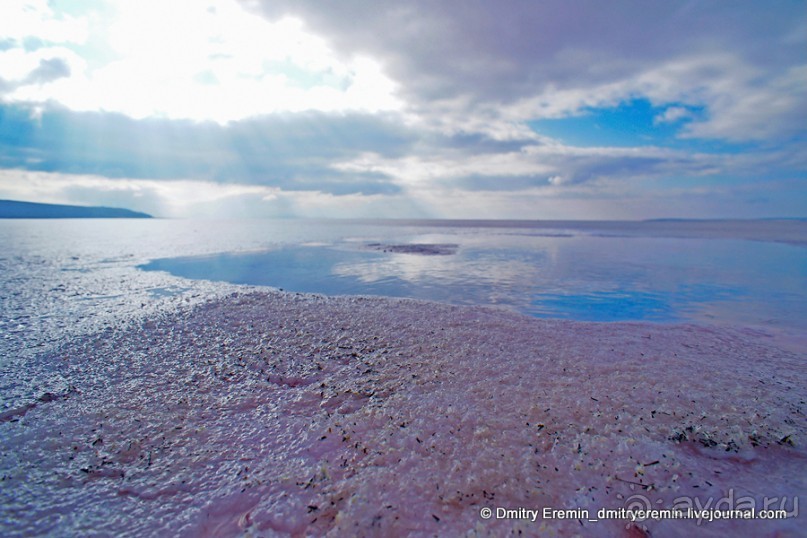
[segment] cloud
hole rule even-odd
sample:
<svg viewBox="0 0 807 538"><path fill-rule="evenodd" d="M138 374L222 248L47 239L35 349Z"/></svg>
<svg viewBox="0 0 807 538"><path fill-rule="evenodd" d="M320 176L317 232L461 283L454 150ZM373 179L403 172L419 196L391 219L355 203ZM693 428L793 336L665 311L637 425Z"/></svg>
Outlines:
<svg viewBox="0 0 807 538"><path fill-rule="evenodd" d="M390 217L421 217L428 216L415 201L396 194L335 194L318 191L287 191L277 187L242 184L223 184L209 181L189 180L159 180L136 178L115 178L86 174L72 174L6 169L0 171L0 199L33 200L46 203L58 203L123 207L145 212L160 217L194 217L225 218L237 215L242 218L319 217L326 216L347 218L376 217L381 214Z"/></svg>
<svg viewBox="0 0 807 538"><path fill-rule="evenodd" d="M44 59L40 60L39 65L32 71L28 75L25 80L24 84L44 84L63 77L69 77L71 73L70 67L64 59L58 58L52 58L50 59Z"/></svg>
<svg viewBox="0 0 807 538"><path fill-rule="evenodd" d="M707 102L711 103L709 109L711 117L708 121L690 122L685 131L685 136L697 138L717 138L727 140L770 140L775 141L805 133L804 120L807 116L807 64L791 68L782 74L763 81L756 79L745 84L740 81L733 83L729 76L721 83L734 88L708 97Z"/></svg>
<svg viewBox="0 0 807 538"><path fill-rule="evenodd" d="M0 46L0 50L15 44L21 44L26 38L35 37L39 40L51 42L78 43L85 41L88 35L89 25L86 19L55 12L49 5L47 0L3 0L0 4L0 42L5 43L5 47Z"/></svg>
<svg viewBox="0 0 807 538"><path fill-rule="evenodd" d="M654 119L654 124L675 123L685 119L691 118L692 114L691 110L685 107L671 106L664 111L664 113L657 115Z"/></svg>
<svg viewBox="0 0 807 538"><path fill-rule="evenodd" d="M397 192L399 188L385 175L373 172L344 174L331 165L334 160L348 159L370 149L380 154L393 156L402 154L413 143L413 134L391 118L358 114L336 115L315 112L264 116L225 125L159 119L135 120L120 114L85 113L49 108L33 119L25 106L0 106L0 139L7 141L0 149L0 166L42 171L101 175L112 178L137 177L147 179L187 179L272 186L290 190L309 190L340 194L357 193L372 194Z"/></svg>
<svg viewBox="0 0 807 538"><path fill-rule="evenodd" d="M781 3L771 6L750 1L727 3L651 3L635 1L612 3L550 1L546 2L408 2L393 9L378 9L374 2L356 0L323 6L320 1L252 1L252 5L272 19L293 12L347 55L359 51L369 52L383 64L392 78L402 83L401 91L411 112L446 129L451 123L457 132L474 128L468 117L480 118L501 131L506 120L513 124L533 119L577 114L584 107L611 106L643 95L657 104L680 103L708 108L707 118L690 126L690 136L748 139L793 135L794 120L805 113L805 86L801 82L807 36L799 34L805 15L799 3Z"/></svg>
<svg viewBox="0 0 807 538"><path fill-rule="evenodd" d="M382 7L368 0L325 3L308 0L120 0L89 0L65 13L43 0L14 0L0 8L0 166L22 183L38 172L38 195L92 201L112 200L169 215L270 215L511 217L530 218L659 216L697 212L722 212L790 211L805 192L798 183L807 179L804 118L807 111L806 15L797 3L690 3L523 1L485 2L411 0ZM638 102L644 106L646 130L620 139L597 123L604 118L628 122ZM538 126L578 119L600 136L554 139ZM783 189L763 203L764 185L778 183Z"/></svg>
<svg viewBox="0 0 807 538"><path fill-rule="evenodd" d="M101 176L85 174L70 174L16 170L1 170L0 175L0 197L24 200L34 200L53 203L76 203L84 205L101 205L132 208L159 216L188 216L188 210L198 206L224 204L231 200L246 196L271 199L279 190L274 188L244 185L222 185L214 182L194 181L160 181L132 178L111 179Z"/></svg>
<svg viewBox="0 0 807 538"><path fill-rule="evenodd" d="M23 78L20 69L29 74L25 82L5 90L5 101L35 103L57 102L75 111L112 111L138 119L154 116L177 119L213 120L222 124L256 115L279 112L321 111L326 112L379 112L399 109L395 84L372 58L360 55L340 59L323 39L311 33L299 19L285 17L272 22L242 10L234 0L147 0L89 1L81 7L81 17L56 16L45 1L11 1L18 9L1 8L0 39L10 47L0 54L0 76L7 80ZM31 63L47 62L32 72ZM50 58L42 58L42 48L49 50ZM25 43L38 43L31 51ZM57 83L43 84L61 78Z"/></svg>
<svg viewBox="0 0 807 538"><path fill-rule="evenodd" d="M804 152L782 151L757 152L750 154L699 153L686 150L658 147L576 147L555 142L524 145L515 151L469 154L465 148L432 147L428 154L408 154L401 157L364 153L356 158L335 163L332 168L349 173L376 173L393 179L404 189L433 188L450 186L471 191L513 191L548 185L563 186L612 181L624 185L626 179L637 183L664 178L701 177L717 176L737 178L738 182L761 178L787 177L791 170L804 165Z"/></svg>

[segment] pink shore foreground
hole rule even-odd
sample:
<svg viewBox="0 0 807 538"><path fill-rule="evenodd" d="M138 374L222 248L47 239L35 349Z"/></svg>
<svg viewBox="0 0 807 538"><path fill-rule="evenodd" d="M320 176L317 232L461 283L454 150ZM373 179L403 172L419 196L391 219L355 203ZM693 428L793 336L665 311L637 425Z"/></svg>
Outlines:
<svg viewBox="0 0 807 538"><path fill-rule="evenodd" d="M774 340L757 332L687 326L545 321L494 310L375 298L338 298L258 293L238 295L70 344L50 360L72 387L61 393L43 393L33 405L5 411L0 419L2 535L7 536L320 536L536 536L800 536L805 523L796 498L807 491L805 356L776 346ZM697 508L761 508L766 501L791 513L788 519L713 521L545 519L544 509L587 510L594 519L599 509L692 507ZM538 519L496 519L501 508L539 510ZM491 520L479 516L486 506L494 511Z"/></svg>

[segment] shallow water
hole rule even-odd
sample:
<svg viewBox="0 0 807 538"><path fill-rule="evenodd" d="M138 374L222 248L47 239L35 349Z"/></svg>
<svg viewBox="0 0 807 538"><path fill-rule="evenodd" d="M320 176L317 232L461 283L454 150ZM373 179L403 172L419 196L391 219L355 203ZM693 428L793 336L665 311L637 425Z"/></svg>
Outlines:
<svg viewBox="0 0 807 538"><path fill-rule="evenodd" d="M679 495L714 499L736 489L757 499L790 498L804 490L803 355L782 351L762 331L645 324L585 324L539 320L494 311L392 300L332 299L291 294L237 295L190 310L181 307L230 293L241 282L328 293L380 293L501 306L539 316L597 319L712 321L804 330L805 248L792 243L800 224L761 229L693 228L694 224L522 224L373 223L268 221L87 221L0 221L0 475L0 528L4 536L63 535L242 535L249 532L364 534L465 534L476 528L499 534L536 531L524 522L481 522L479 506L621 507L635 497L637 480L649 500L666 505ZM673 521L649 522L654 536L736 536L794 532L800 522L724 522L707 528ZM588 535L613 536L626 529L624 521L585 527ZM580 532L578 521L544 522L546 534ZM436 475L453 496L447 499L429 480Z"/></svg>
<svg viewBox="0 0 807 538"><path fill-rule="evenodd" d="M291 291L341 295L364 294L428 299L456 304L499 305L538 317L596 321L653 321L657 322L704 321L796 328L803 327L807 316L807 250L803 246L738 239L688 237L618 236L577 231L549 234L526 228L411 228L385 228L366 226L347 230L353 234L306 245L291 244L252 252L226 252L203 256L160 258L138 267L146 270L163 271L186 278L275 287ZM422 245L421 252L403 245Z"/></svg>
<svg viewBox="0 0 807 538"><path fill-rule="evenodd" d="M571 222L321 221L237 220L225 221L156 220L66 220L0 220L0 365L16 355L30 355L73 334L91 332L122 318L137 316L173 303L199 300L227 287L200 279L271 286L289 290L336 294L374 294L422 298L461 304L498 305L536 316L588 320L700 321L748 324L804 332L807 322L807 247L792 243L807 236L807 221L615 223ZM382 247L414 244L453 245L445 252L426 254L392 252Z"/></svg>

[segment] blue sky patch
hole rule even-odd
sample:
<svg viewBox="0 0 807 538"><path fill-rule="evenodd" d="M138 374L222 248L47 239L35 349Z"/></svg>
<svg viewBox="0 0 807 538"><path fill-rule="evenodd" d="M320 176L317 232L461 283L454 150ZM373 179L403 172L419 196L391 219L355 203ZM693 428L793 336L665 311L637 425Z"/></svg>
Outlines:
<svg viewBox="0 0 807 538"><path fill-rule="evenodd" d="M580 115L563 118L535 120L528 123L529 127L539 134L557 139L568 145L588 147L604 146L609 147L623 147L654 146L696 150L700 152L720 152L735 153L746 149L747 145L732 144L722 141L713 141L679 137L687 123L706 119L707 113L704 107L686 105L681 103L673 103L663 106L654 106L648 99L634 99L609 108L585 108Z"/></svg>

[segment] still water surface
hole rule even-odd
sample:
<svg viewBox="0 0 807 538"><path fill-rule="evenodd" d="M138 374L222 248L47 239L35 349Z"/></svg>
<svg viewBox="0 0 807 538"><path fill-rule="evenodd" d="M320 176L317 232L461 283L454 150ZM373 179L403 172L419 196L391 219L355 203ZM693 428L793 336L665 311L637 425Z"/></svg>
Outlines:
<svg viewBox="0 0 807 538"><path fill-rule="evenodd" d="M807 317L807 249L798 245L728 238L660 237L655 235L600 233L595 229L539 229L518 227L442 226L379 226L356 224L328 229L308 228L305 241L284 241L265 249L155 259L139 268L166 272L180 277L276 287L291 291L321 293L330 295L363 294L419 298L459 304L499 305L535 316L595 321L641 320L662 322L681 321L742 322L763 325L803 325Z"/></svg>
<svg viewBox="0 0 807 538"><path fill-rule="evenodd" d="M807 222L661 223L566 222L554 223L412 221L408 222L231 220L227 221L69 219L65 220L0 220L0 366L28 358L81 334L121 327L121 319L134 319L158 310L232 291L232 283L270 286L292 291L332 294L371 294L420 298L460 304L494 305L536 316L598 321L641 320L657 322L685 321L747 324L807 333Z"/></svg>

